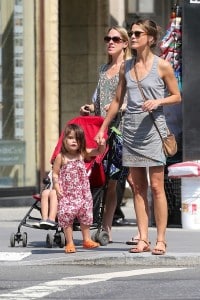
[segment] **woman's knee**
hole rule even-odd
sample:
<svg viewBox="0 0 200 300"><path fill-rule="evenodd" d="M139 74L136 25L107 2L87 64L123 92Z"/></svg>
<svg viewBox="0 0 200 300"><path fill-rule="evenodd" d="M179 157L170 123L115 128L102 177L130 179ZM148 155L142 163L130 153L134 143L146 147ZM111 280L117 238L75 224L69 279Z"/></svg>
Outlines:
<svg viewBox="0 0 200 300"><path fill-rule="evenodd" d="M165 194L164 186L162 182L158 181L153 181L155 182L152 182L151 186L151 190L154 198L160 197L160 196Z"/></svg>

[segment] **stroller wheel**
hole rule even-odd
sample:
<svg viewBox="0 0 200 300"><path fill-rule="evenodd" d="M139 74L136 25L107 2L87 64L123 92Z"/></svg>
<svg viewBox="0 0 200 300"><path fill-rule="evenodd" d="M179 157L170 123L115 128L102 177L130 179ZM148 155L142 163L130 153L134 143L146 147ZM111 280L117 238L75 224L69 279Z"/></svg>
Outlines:
<svg viewBox="0 0 200 300"><path fill-rule="evenodd" d="M10 245L11 247L15 247L15 233L11 233L10 240Z"/></svg>
<svg viewBox="0 0 200 300"><path fill-rule="evenodd" d="M66 243L65 238L65 236L63 232L60 232L60 245L59 243L60 248L63 248L64 247Z"/></svg>
<svg viewBox="0 0 200 300"><path fill-rule="evenodd" d="M96 242L98 242L98 237L97 239L98 235L98 232L93 232L91 235L91 239Z"/></svg>
<svg viewBox="0 0 200 300"><path fill-rule="evenodd" d="M46 244L48 248L52 248L53 246L54 238L52 233L48 233L46 237Z"/></svg>
<svg viewBox="0 0 200 300"><path fill-rule="evenodd" d="M23 247L26 247L27 245L27 234L28 233L24 232L22 234L22 243Z"/></svg>
<svg viewBox="0 0 200 300"><path fill-rule="evenodd" d="M105 231L101 231L99 234L97 242L98 241L99 242L101 246L106 246L109 242L109 236L107 232Z"/></svg>

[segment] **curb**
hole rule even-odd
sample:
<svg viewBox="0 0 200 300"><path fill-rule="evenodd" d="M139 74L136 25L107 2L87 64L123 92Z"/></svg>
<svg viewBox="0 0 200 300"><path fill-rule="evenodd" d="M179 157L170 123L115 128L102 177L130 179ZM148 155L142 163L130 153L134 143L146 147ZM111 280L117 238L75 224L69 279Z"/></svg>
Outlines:
<svg viewBox="0 0 200 300"><path fill-rule="evenodd" d="M96 265L109 266L124 265L131 266L164 267L169 267L173 266L180 267L192 267L200 265L200 256L195 253L178 253L180 254L169 253L163 256L153 256L149 253L147 254L145 253L134 255L124 252L111 256L108 254L104 254L99 255L99 254L84 258L82 257L76 258L72 257L78 254L70 254L70 257L62 258L64 257L53 259L46 259L27 261L21 261L20 264L27 265L78 265L91 266Z"/></svg>

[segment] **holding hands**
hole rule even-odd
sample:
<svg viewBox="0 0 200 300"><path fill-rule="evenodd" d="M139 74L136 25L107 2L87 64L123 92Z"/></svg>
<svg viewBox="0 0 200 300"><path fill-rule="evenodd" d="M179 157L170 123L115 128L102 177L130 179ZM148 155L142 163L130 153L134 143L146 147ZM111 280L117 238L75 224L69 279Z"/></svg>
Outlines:
<svg viewBox="0 0 200 300"><path fill-rule="evenodd" d="M99 147L105 144L104 131L103 131L100 129L95 137L95 140L99 146Z"/></svg>

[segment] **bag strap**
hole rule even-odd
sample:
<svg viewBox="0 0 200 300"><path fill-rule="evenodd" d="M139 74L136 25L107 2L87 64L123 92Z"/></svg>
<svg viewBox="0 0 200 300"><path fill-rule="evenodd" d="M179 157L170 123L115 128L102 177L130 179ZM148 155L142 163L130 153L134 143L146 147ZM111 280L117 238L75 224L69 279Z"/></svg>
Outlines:
<svg viewBox="0 0 200 300"><path fill-rule="evenodd" d="M134 62L134 70L136 78L136 81L141 94L144 100L144 103L147 99L144 93L141 85L139 81L138 76L137 70ZM157 125L155 121L155 120L154 116L152 112L149 112L149 115L151 118L158 133L162 141L163 142L164 142L163 138Z"/></svg>

